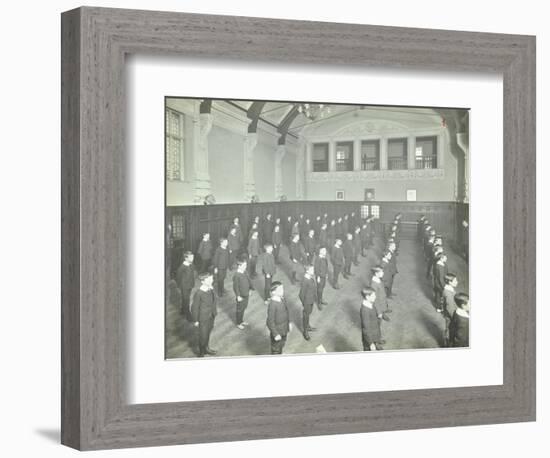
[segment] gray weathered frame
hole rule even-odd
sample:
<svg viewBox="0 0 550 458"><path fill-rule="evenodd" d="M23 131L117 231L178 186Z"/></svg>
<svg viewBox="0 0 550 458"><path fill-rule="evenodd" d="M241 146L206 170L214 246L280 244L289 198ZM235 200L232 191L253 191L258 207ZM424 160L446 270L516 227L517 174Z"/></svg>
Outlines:
<svg viewBox="0 0 550 458"><path fill-rule="evenodd" d="M62 14L62 439L62 443L81 450L346 433L526 421L535 420L535 37L527 36L390 27L83 7ZM126 293L125 199L126 181L124 57L131 52L299 63L358 65L502 73L504 81L504 385L438 389L157 404L129 405L125 400L124 324Z"/></svg>

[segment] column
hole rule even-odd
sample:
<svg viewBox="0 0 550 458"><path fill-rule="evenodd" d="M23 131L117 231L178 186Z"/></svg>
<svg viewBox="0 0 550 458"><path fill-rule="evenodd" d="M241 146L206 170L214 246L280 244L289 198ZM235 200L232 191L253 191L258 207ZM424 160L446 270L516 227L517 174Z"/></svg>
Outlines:
<svg viewBox="0 0 550 458"><path fill-rule="evenodd" d="M353 170L356 171L360 171L361 169L361 141L360 139L356 139L353 143Z"/></svg>
<svg viewBox="0 0 550 458"><path fill-rule="evenodd" d="M382 136L380 139L380 170L387 170L388 168L388 142L386 137Z"/></svg>
<svg viewBox="0 0 550 458"><path fill-rule="evenodd" d="M329 172L332 172L336 171L336 145L334 141L330 139L329 144Z"/></svg>
<svg viewBox="0 0 550 458"><path fill-rule="evenodd" d="M416 154L415 156L416 143L415 136L411 135L408 136L407 147L407 167L410 171L416 169Z"/></svg>
<svg viewBox="0 0 550 458"><path fill-rule="evenodd" d="M244 194L244 200L250 203L256 194L254 171L254 151L258 141L258 133L248 133L244 139L243 158L243 172Z"/></svg>
<svg viewBox="0 0 550 458"><path fill-rule="evenodd" d="M300 140L297 147L296 160L296 200L305 200L305 170L311 171L311 144L307 143L302 140Z"/></svg>
<svg viewBox="0 0 550 458"><path fill-rule="evenodd" d="M203 203L206 196L211 194L211 183L209 174L208 153L208 135L211 131L213 120L213 115L209 113L202 113L192 119L195 125L194 131L196 135L193 142L194 168L194 201L199 204Z"/></svg>
<svg viewBox="0 0 550 458"><path fill-rule="evenodd" d="M305 169L308 173L313 171L313 157L312 159L313 151L313 144L301 139L298 146L299 150L302 146L302 141L305 146Z"/></svg>
<svg viewBox="0 0 550 458"><path fill-rule="evenodd" d="M275 156L275 199L279 200L282 195L284 194L283 190L282 175L282 162L286 153L286 145L278 145Z"/></svg>
<svg viewBox="0 0 550 458"><path fill-rule="evenodd" d="M463 159L463 163L459 165L457 172L459 174L458 178L458 182L462 184L457 195L459 201L464 202L469 202L469 133L457 133L456 136L458 146L461 148L464 154Z"/></svg>

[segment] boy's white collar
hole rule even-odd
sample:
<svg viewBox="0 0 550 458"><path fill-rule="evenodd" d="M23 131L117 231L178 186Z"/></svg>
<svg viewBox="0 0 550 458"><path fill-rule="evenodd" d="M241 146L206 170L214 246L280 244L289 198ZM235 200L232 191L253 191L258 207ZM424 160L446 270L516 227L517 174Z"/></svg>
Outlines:
<svg viewBox="0 0 550 458"><path fill-rule="evenodd" d="M446 284L444 288L446 290L448 290L454 292L455 290L455 289L452 285L448 284Z"/></svg>
<svg viewBox="0 0 550 458"><path fill-rule="evenodd" d="M469 318L469 312L459 308L457 308L456 311L456 313L460 316L464 318Z"/></svg>

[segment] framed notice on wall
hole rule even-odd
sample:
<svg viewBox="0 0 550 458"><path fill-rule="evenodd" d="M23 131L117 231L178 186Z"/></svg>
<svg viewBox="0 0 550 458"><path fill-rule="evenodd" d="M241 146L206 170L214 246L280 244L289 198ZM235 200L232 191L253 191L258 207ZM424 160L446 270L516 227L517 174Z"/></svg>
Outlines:
<svg viewBox="0 0 550 458"><path fill-rule="evenodd" d="M406 193L406 200L409 201L415 201L417 200L416 193L416 189L408 189Z"/></svg>

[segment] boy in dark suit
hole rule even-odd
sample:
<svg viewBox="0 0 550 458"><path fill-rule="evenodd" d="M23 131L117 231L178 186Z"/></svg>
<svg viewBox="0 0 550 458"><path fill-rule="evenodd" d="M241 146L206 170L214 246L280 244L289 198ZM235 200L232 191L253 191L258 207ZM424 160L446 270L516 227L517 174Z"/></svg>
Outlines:
<svg viewBox="0 0 550 458"><path fill-rule="evenodd" d="M270 291L273 279L276 272L276 268L275 261L273 254L273 245L269 243L264 245L264 252L261 256L261 266L265 281L264 286L264 298L267 303L270 296Z"/></svg>
<svg viewBox="0 0 550 458"><path fill-rule="evenodd" d="M220 245L215 251L213 260L214 274L216 275L217 283L218 294L220 297L224 295L225 292L224 283L229 265L229 259L228 240L225 238L220 238Z"/></svg>
<svg viewBox="0 0 550 458"><path fill-rule="evenodd" d="M366 221L362 226L360 234L361 242L361 256L364 257L366 256L366 252L369 246L369 233L368 224Z"/></svg>
<svg viewBox="0 0 550 458"><path fill-rule="evenodd" d="M315 255L316 247L316 241L314 237L314 230L310 229L304 242L304 246L306 258L306 262L311 263L313 262L313 259Z"/></svg>
<svg viewBox="0 0 550 458"><path fill-rule="evenodd" d="M193 264L194 256L192 252L186 251L183 256L184 259L182 264L178 269L176 277L177 284L181 292L181 306L180 310L184 318L191 322L190 305L190 296L195 283L195 271Z"/></svg>
<svg viewBox="0 0 550 458"><path fill-rule="evenodd" d="M210 348L209 343L210 335L214 325L214 321L217 314L216 297L213 290L213 276L209 273L201 273L199 277L201 285L194 294L191 312L194 326L198 328L199 334L199 357L203 357L207 354L214 355L218 352Z"/></svg>
<svg viewBox="0 0 550 458"><path fill-rule="evenodd" d="M327 247L328 245L328 241L327 224L323 223L320 228L318 236L318 243L320 247Z"/></svg>
<svg viewBox="0 0 550 458"><path fill-rule="evenodd" d="M445 321L444 340L444 346L449 346L450 339L449 330L450 323L456 309L456 305L454 299L456 292L456 288L458 285L458 280L455 274L451 273L445 274L445 284L442 295L442 307L443 311L442 313Z"/></svg>
<svg viewBox="0 0 550 458"><path fill-rule="evenodd" d="M199 245L197 253L199 256L200 266L199 268L201 273L207 272L210 268L212 260L213 252L213 246L210 237L210 233L204 233L201 241Z"/></svg>
<svg viewBox="0 0 550 458"><path fill-rule="evenodd" d="M303 262L302 255L301 246L299 242L300 237L299 234L294 234L292 241L290 244L289 253L291 264L291 281L293 285L297 282L297 276L298 266Z"/></svg>
<svg viewBox="0 0 550 458"><path fill-rule="evenodd" d="M371 269L372 275L370 287L375 291L376 295L375 305L378 311L383 314L382 318L386 321L390 321L389 317L387 317L386 313L391 313L392 311L389 307L386 294L384 285L382 280L384 275L383 267L379 266L376 266Z"/></svg>
<svg viewBox="0 0 550 458"><path fill-rule="evenodd" d="M290 330L290 316L288 307L284 297L284 290L283 285L279 282L273 282L270 293L270 299L268 302L267 317L266 324L270 332L271 350L271 354L282 354L284 346L286 342L287 336Z"/></svg>
<svg viewBox="0 0 550 458"><path fill-rule="evenodd" d="M469 313L470 307L468 294L462 293L458 293L454 299L457 308L454 313L450 323L450 347L469 347Z"/></svg>
<svg viewBox="0 0 550 458"><path fill-rule="evenodd" d="M317 293L317 286L314 277L314 267L311 265L306 265L304 277L301 283L299 297L303 307L303 335L305 340L310 340L309 332L314 331L316 328L310 327L310 316L312 312L314 303L318 302Z"/></svg>
<svg viewBox="0 0 550 458"><path fill-rule="evenodd" d="M230 225L230 231L232 230L231 229L235 229L239 242L239 244L242 248L244 241L244 236L242 226L241 228L239 217L235 217L233 220L231 227Z"/></svg>
<svg viewBox="0 0 550 458"><path fill-rule="evenodd" d="M343 242L338 238L337 238L331 252L331 262L333 266L333 280L332 285L334 289L340 289L338 282L340 273L344 265L344 255L343 250L341 246Z"/></svg>
<svg viewBox="0 0 550 458"><path fill-rule="evenodd" d="M361 252L361 229L358 225L354 230L353 239L353 262L355 266L359 265L358 257L360 252Z"/></svg>
<svg viewBox="0 0 550 458"><path fill-rule="evenodd" d="M247 263L245 260L240 260L237 265L237 271L233 276L233 288L236 298L236 324L239 329L243 330L248 324L244 319L244 313L248 305L250 290L253 289L251 281L246 273Z"/></svg>
<svg viewBox="0 0 550 458"><path fill-rule="evenodd" d="M433 268L434 294L434 301L437 313L443 313L442 304L443 296L442 296L445 283L445 277L448 272L446 263L447 257L444 253L438 254L438 256Z"/></svg>
<svg viewBox="0 0 550 458"><path fill-rule="evenodd" d="M275 225L273 231L272 238L273 250L274 258L276 263L279 263L279 255L280 249L282 242L282 237L281 228L279 225Z"/></svg>
<svg viewBox="0 0 550 458"><path fill-rule="evenodd" d="M327 229L327 247L331 247L334 245L336 238L336 222L333 218L333 220L331 220L330 224Z"/></svg>
<svg viewBox="0 0 550 458"><path fill-rule="evenodd" d="M381 333L380 320L383 316L383 314L379 313L375 305L376 299L376 293L373 288L367 287L362 290L361 294L363 298L360 309L360 316L362 337L363 349L365 351L378 350L383 350L382 343L383 342Z"/></svg>
<svg viewBox="0 0 550 458"><path fill-rule="evenodd" d="M268 213L262 224L262 232L261 237L262 243L271 243L270 241L272 237L274 225L274 223L272 219L272 214Z"/></svg>
<svg viewBox="0 0 550 458"><path fill-rule="evenodd" d="M254 279L256 276L256 266L258 257L260 253L260 247L259 236L258 231L253 231L249 240L248 244L249 270L250 278Z"/></svg>
<svg viewBox="0 0 550 458"><path fill-rule="evenodd" d="M237 257L240 251L241 243L238 236L236 227L232 227L229 232L228 237L229 263L229 268L232 269L235 267Z"/></svg>
<svg viewBox="0 0 550 458"><path fill-rule="evenodd" d="M353 237L351 233L346 233L346 239L343 245L344 263L344 278L347 279L354 274L351 273L351 267L353 259Z"/></svg>
<svg viewBox="0 0 550 458"><path fill-rule="evenodd" d="M320 247L318 256L315 258L314 269L314 274L316 278L317 284L317 292L318 302L317 302L319 310L322 310L322 306L328 304L323 301L323 294L324 288L326 284L326 280L328 275L328 268L327 251L326 247Z"/></svg>

